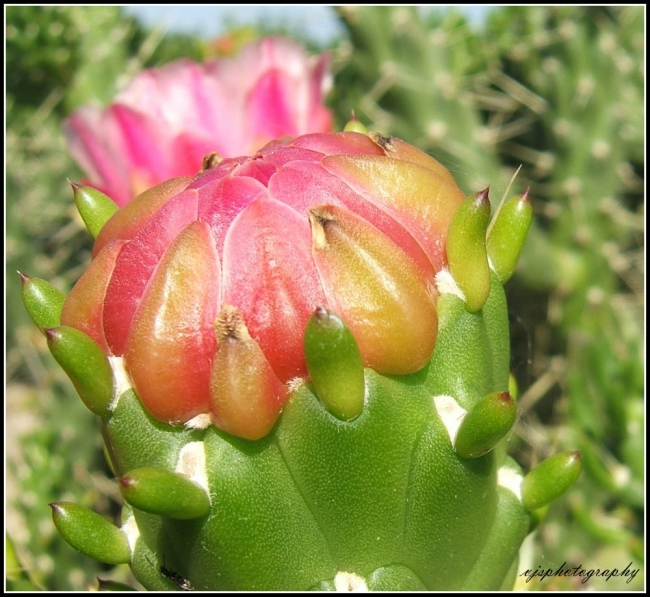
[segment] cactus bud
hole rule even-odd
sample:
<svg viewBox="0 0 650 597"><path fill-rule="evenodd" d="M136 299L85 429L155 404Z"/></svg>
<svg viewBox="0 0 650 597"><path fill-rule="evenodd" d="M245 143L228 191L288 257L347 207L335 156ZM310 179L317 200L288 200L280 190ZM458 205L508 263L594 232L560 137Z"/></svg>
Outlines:
<svg viewBox="0 0 650 597"><path fill-rule="evenodd" d="M125 500L134 507L147 512L170 518L182 520L197 518L206 515L211 507L208 495L202 487L184 475L153 467L134 469L120 479L120 490Z"/></svg>
<svg viewBox="0 0 650 597"><path fill-rule="evenodd" d="M112 565L127 563L131 560L131 552L128 540L122 530L115 526L102 516L85 508L69 502L55 502L50 504L54 523L57 529L64 539L74 548L86 555L101 562Z"/></svg>
<svg viewBox="0 0 650 597"><path fill-rule="evenodd" d="M544 461L526 475L521 485L522 502L525 508L530 512L542 508L564 493L577 479L581 471L581 456L579 451L573 452L564 452L553 456Z"/></svg>
<svg viewBox="0 0 650 597"><path fill-rule="evenodd" d="M470 312L475 312L481 309L488 297L491 284L486 245L486 233L491 211L488 195L488 189L468 197L457 210L449 229L447 240L447 255L449 262L449 269L454 279L465 296L466 302L466 309Z"/></svg>
<svg viewBox="0 0 650 597"><path fill-rule="evenodd" d="M97 238L105 223L117 212L119 208L110 198L100 191L91 187L79 184L69 181L73 189L75 203L82 219L93 238Z"/></svg>
<svg viewBox="0 0 650 597"><path fill-rule="evenodd" d="M533 212L528 190L523 194L512 198L503 205L492 222L487 238L487 250L491 265L503 285L509 280L513 273L523 247L524 242L532 221Z"/></svg>
<svg viewBox="0 0 650 597"><path fill-rule="evenodd" d="M338 316L324 308L318 307L309 320L305 333L305 354L308 370L317 395L331 413L338 418L347 421L354 419L360 414L363 408L365 386L363 366L360 352L354 337L347 326Z"/></svg>
<svg viewBox="0 0 650 597"><path fill-rule="evenodd" d="M61 326L56 328L48 328L44 330L51 353L67 374L75 387L85 405L95 414L104 418L110 416L110 407L113 397L113 378L112 369L107 357L99 346L94 341L81 331L67 326Z"/></svg>
<svg viewBox="0 0 650 597"><path fill-rule="evenodd" d="M62 292L44 280L28 276L18 271L22 284L22 294L23 302L29 315L37 326L42 329L57 327L61 324L61 314L66 297Z"/></svg>
<svg viewBox="0 0 650 597"><path fill-rule="evenodd" d="M477 458L487 453L500 441L504 438L511 429L517 417L517 404L508 392L494 392L486 396L480 401L467 413L460 426L455 439L454 448L461 457L468 458Z"/></svg>

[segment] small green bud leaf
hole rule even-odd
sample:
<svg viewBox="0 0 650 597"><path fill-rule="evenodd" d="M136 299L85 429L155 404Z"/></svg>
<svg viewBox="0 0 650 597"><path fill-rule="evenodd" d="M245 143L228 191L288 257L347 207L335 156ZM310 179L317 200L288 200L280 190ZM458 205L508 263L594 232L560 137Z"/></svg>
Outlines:
<svg viewBox="0 0 650 597"><path fill-rule="evenodd" d="M512 198L504 204L496 216L487 238L487 251L492 267L502 283L506 282L513 274L522 249L524 242L532 221L533 213L532 207L527 190L524 194Z"/></svg>
<svg viewBox="0 0 650 597"><path fill-rule="evenodd" d="M516 379L512 372L510 372L508 378L508 390L510 394L515 401L519 399L519 387Z"/></svg>
<svg viewBox="0 0 650 597"><path fill-rule="evenodd" d="M356 132L364 134L368 133L367 129L356 117L354 110L350 117L343 130L346 132Z"/></svg>
<svg viewBox="0 0 650 597"><path fill-rule="evenodd" d="M525 508L531 512L547 505L564 493L577 479L581 471L581 456L579 451L573 452L564 452L551 457L541 463L525 476L521 486L522 502Z"/></svg>
<svg viewBox="0 0 650 597"><path fill-rule="evenodd" d="M97 343L81 331L66 325L54 328L48 328L44 330L51 353L67 374L75 387L85 405L95 414L104 418L108 417L111 412L109 408L113 398L113 376L112 369L107 357Z"/></svg>
<svg viewBox="0 0 650 597"><path fill-rule="evenodd" d="M494 448L498 442L504 438L511 429L516 420L517 414L517 403L508 392L493 392L482 399L467 413L460 426L455 441L455 450L462 458L476 458L485 454Z"/></svg>
<svg viewBox="0 0 650 597"><path fill-rule="evenodd" d="M342 420L349 421L360 415L363 409L365 388L364 371L360 352L356 340L347 325L334 313L324 308L318 307L308 321L305 333L304 348L307 367L316 393L327 409L336 417Z"/></svg>
<svg viewBox="0 0 650 597"><path fill-rule="evenodd" d="M210 504L208 496L202 487L184 475L157 468L136 468L120 479L120 489L124 499L134 507L147 512L175 519L191 519L201 517L209 512Z"/></svg>
<svg viewBox="0 0 650 597"><path fill-rule="evenodd" d="M487 189L466 198L456 211L448 231L447 244L447 255L451 274L466 298L466 308L468 312L475 312L481 309L488 297L491 284L486 245L486 234L491 210L488 196L489 190Z"/></svg>
<svg viewBox="0 0 650 597"><path fill-rule="evenodd" d="M96 239L104 225L119 208L110 198L98 190L91 187L70 182L73 189L75 202L80 215L92 237Z"/></svg>
<svg viewBox="0 0 650 597"><path fill-rule="evenodd" d="M54 523L61 536L75 549L92 558L103 563L114 565L131 562L131 553L127 537L121 530L102 516L85 508L69 502L56 502L50 504Z"/></svg>
<svg viewBox="0 0 650 597"><path fill-rule="evenodd" d="M66 297L62 292L44 280L28 276L18 271L22 284L22 294L23 302L28 313L36 325L42 329L56 327L60 325L60 319L63 306Z"/></svg>

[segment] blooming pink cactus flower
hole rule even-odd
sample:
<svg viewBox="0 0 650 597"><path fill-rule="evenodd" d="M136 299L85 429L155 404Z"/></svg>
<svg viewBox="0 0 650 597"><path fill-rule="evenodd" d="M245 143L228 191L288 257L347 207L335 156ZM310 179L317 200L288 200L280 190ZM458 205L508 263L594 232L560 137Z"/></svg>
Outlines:
<svg viewBox="0 0 650 597"><path fill-rule="evenodd" d="M252 154L269 141L283 136L330 131L332 127L331 113L324 107L323 100L331 84L328 55L309 57L302 46L291 40L277 37L263 39L248 45L233 59L214 59L199 65L188 60L179 60L159 68L142 71L107 109L86 106L75 112L65 124L72 155L89 177L89 184L108 194L120 207L144 190L173 177L194 175L200 168L203 156L214 151L225 157Z"/></svg>
<svg viewBox="0 0 650 597"><path fill-rule="evenodd" d="M326 306L342 316L358 342L364 365L386 374L408 374L423 368L433 352L437 322L435 275L446 263L445 243L449 224L464 196L447 170L431 157L400 140L353 132L313 134L271 142L251 157L228 158L193 178L174 178L138 196L106 222L95 242L93 262L66 299L60 323L85 331L110 355L123 356L124 366L141 401L154 417L170 423L186 422L199 414L209 414L214 425L236 435L255 440L269 432L288 397L287 381L307 375L303 345L304 328L315 307Z"/></svg>

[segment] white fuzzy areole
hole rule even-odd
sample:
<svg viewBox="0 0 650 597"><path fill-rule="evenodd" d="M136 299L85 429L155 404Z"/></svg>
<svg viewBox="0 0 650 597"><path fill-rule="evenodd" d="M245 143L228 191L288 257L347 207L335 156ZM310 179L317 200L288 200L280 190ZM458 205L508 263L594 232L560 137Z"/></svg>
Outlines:
<svg viewBox="0 0 650 597"><path fill-rule="evenodd" d="M185 427L193 429L197 429L201 430L205 429L209 427L211 423L211 419L210 415L206 413L203 413L196 416L184 423Z"/></svg>
<svg viewBox="0 0 650 597"><path fill-rule="evenodd" d="M198 484L209 494L206 466L205 446L201 440L184 445L179 454L175 472L185 475Z"/></svg>
<svg viewBox="0 0 650 597"><path fill-rule="evenodd" d="M466 303L466 297L456 282L449 270L445 268L441 270L436 274L435 279L436 284L439 294L451 294L456 296Z"/></svg>
<svg viewBox="0 0 650 597"><path fill-rule="evenodd" d="M497 484L502 487L512 492L519 500L521 502L522 498L521 493L521 485L523 481L523 477L519 471L506 465L504 465L498 469Z"/></svg>
<svg viewBox="0 0 650 597"><path fill-rule="evenodd" d="M123 393L132 389L132 385L128 375L124 367L124 361L123 357L113 356L109 356L108 359L113 372L113 386L114 390L113 399L109 406L109 410L114 411L117 406L119 399Z"/></svg>
<svg viewBox="0 0 650 597"><path fill-rule="evenodd" d="M467 413L452 396L443 395L433 397L434 405L442 422L447 430L452 445L455 445L455 441L458 430Z"/></svg>
<svg viewBox="0 0 650 597"><path fill-rule="evenodd" d="M306 382L305 378L301 377L296 377L289 380L286 385L289 393L292 393L299 389Z"/></svg>
<svg viewBox="0 0 650 597"><path fill-rule="evenodd" d="M140 535L139 528L135 519L134 516L129 516L122 526L121 529L127 538L131 552L132 553L134 552L136 544L138 540Z"/></svg>
<svg viewBox="0 0 650 597"><path fill-rule="evenodd" d="M336 592L369 592L368 588L364 578L354 573L339 571L334 579L334 584Z"/></svg>

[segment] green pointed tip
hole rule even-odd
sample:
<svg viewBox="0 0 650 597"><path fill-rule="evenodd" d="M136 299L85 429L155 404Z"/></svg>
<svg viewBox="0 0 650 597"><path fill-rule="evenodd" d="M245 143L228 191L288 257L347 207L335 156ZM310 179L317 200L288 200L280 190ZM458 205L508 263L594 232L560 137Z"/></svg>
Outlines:
<svg viewBox="0 0 650 597"><path fill-rule="evenodd" d="M114 565L131 562L131 552L126 535L117 527L102 516L85 508L69 502L55 502L49 504L52 509L52 514L54 523L61 536L74 548L84 554L102 563Z"/></svg>
<svg viewBox="0 0 650 597"><path fill-rule="evenodd" d="M456 437L454 447L458 455L464 458L477 458L489 452L507 435L516 421L517 413L517 403L508 392L494 392L486 396L481 400L467 413L460 426Z"/></svg>
<svg viewBox="0 0 650 597"><path fill-rule="evenodd" d="M106 419L111 414L110 405L113 399L113 375L111 366L108 359L99 345L84 333L74 328L63 326L44 329L50 351L53 356L64 370L72 382L85 405L95 414Z"/></svg>
<svg viewBox="0 0 650 597"><path fill-rule="evenodd" d="M528 188L523 194L512 198L504 204L495 219L487 238L487 250L491 265L502 284L508 281L513 274L520 255L529 229L532 222L533 213L532 204L529 198Z"/></svg>
<svg viewBox="0 0 650 597"><path fill-rule="evenodd" d="M356 132L364 134L367 134L367 129L356 117L356 116L353 110L350 117L343 130L346 132Z"/></svg>
<svg viewBox="0 0 650 597"><path fill-rule="evenodd" d="M341 318L325 308L318 307L307 322L304 343L305 358L309 374L317 396L332 415L344 421L349 421L360 415L363 409L365 390L365 382L363 364L357 343L353 335Z"/></svg>
<svg viewBox="0 0 650 597"><path fill-rule="evenodd" d="M20 272L17 272L21 280L22 286L22 297L25 308L33 321L41 329L59 326L61 314L66 297L62 292L44 280L38 278L30 277Z"/></svg>
<svg viewBox="0 0 650 597"><path fill-rule="evenodd" d="M545 507L568 490L571 485L575 482L580 474L582 466L581 461L581 455L579 451L564 452L551 457L541 463L525 476L521 486L522 502L525 508L530 512Z"/></svg>
<svg viewBox="0 0 650 597"><path fill-rule="evenodd" d="M184 475L152 467L133 470L119 480L121 493L125 500L134 507L144 511L174 519L192 519L206 515L210 509L209 497L202 487Z"/></svg>
<svg viewBox="0 0 650 597"><path fill-rule="evenodd" d="M69 181L73 190L75 202L80 215L91 235L96 239L104 225L119 208L110 198L98 190L88 186L82 185Z"/></svg>
<svg viewBox="0 0 650 597"><path fill-rule="evenodd" d="M468 312L476 312L482 308L489 295L491 283L486 244L486 234L491 212L488 189L467 197L457 210L448 231L447 242L447 254L450 272L466 298L466 308Z"/></svg>
<svg viewBox="0 0 650 597"><path fill-rule="evenodd" d="M519 397L519 387L516 379L514 375L510 371L508 379L508 392L516 402Z"/></svg>

